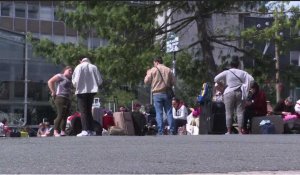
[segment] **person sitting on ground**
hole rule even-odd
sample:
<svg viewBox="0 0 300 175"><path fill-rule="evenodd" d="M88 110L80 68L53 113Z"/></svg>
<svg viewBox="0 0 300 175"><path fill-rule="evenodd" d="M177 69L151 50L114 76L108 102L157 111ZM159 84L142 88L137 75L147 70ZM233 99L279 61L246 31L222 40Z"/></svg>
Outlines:
<svg viewBox="0 0 300 175"><path fill-rule="evenodd" d="M286 99L282 100L279 101L275 106L273 110L273 114L278 115L282 115L284 117L286 115L296 114L295 113L294 105L292 97L287 97Z"/></svg>
<svg viewBox="0 0 300 175"><path fill-rule="evenodd" d="M265 93L260 88L257 82L254 82L251 86L250 88L248 97L246 101L245 102L244 122L245 133L249 133L251 126L252 117L259 116L263 116L267 115L267 102ZM247 124L249 121L249 128L247 128Z"/></svg>
<svg viewBox="0 0 300 175"><path fill-rule="evenodd" d="M294 119L300 118L300 100L298 100L295 105L294 108L294 112L295 110L294 114L290 114L284 115L284 116L283 120L286 121Z"/></svg>
<svg viewBox="0 0 300 175"><path fill-rule="evenodd" d="M43 122L45 123L41 123L40 122L39 127L37 134L37 137L46 137L50 136L51 130L50 126L48 122Z"/></svg>
<svg viewBox="0 0 300 175"><path fill-rule="evenodd" d="M185 126L187 123L188 110L187 109L183 102L182 102L177 98L173 98L172 101L172 108L173 106L172 111L173 117L175 121L175 131L178 132L178 128L181 127Z"/></svg>
<svg viewBox="0 0 300 175"><path fill-rule="evenodd" d="M128 112L128 109L124 106L120 106L119 108L119 112Z"/></svg>
<svg viewBox="0 0 300 175"><path fill-rule="evenodd" d="M187 116L187 123L186 125L187 135L199 135L200 119L201 113L201 109L200 104L197 103L194 108L190 108L191 113Z"/></svg>
<svg viewBox="0 0 300 175"><path fill-rule="evenodd" d="M6 118L4 118L0 123L0 136L6 137L5 136L9 135L9 134L11 131L9 127L8 126L8 122Z"/></svg>

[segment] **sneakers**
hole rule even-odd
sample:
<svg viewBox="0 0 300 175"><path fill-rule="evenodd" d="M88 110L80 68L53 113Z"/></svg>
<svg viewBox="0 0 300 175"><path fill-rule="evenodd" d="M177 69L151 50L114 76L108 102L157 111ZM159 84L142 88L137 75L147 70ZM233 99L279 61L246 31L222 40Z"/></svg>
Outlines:
<svg viewBox="0 0 300 175"><path fill-rule="evenodd" d="M87 136L91 136L90 135L87 131L83 130L81 133L77 134L77 137Z"/></svg>
<svg viewBox="0 0 300 175"><path fill-rule="evenodd" d="M90 137L91 136L96 136L96 132L94 131L88 131Z"/></svg>
<svg viewBox="0 0 300 175"><path fill-rule="evenodd" d="M53 134L55 138L56 137L60 137L62 135L58 134Z"/></svg>
<svg viewBox="0 0 300 175"><path fill-rule="evenodd" d="M66 136L65 132L63 131L61 131L60 134L60 136Z"/></svg>
<svg viewBox="0 0 300 175"><path fill-rule="evenodd" d="M53 136L58 137L62 136L58 133L58 131L57 130L54 130Z"/></svg>

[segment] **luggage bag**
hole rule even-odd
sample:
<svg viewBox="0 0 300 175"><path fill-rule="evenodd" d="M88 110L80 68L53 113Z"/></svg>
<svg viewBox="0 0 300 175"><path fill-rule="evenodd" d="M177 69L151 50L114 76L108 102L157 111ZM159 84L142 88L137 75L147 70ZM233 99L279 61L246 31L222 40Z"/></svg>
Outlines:
<svg viewBox="0 0 300 175"><path fill-rule="evenodd" d="M225 134L227 132L226 125L226 119L225 108L225 104L222 102L213 102L212 105L212 113L209 119L210 119L210 125L209 134Z"/></svg>
<svg viewBox="0 0 300 175"><path fill-rule="evenodd" d="M145 135L146 129L145 130L147 122L145 117L142 113L138 112L132 112L132 117L135 131L135 135L141 136Z"/></svg>
<svg viewBox="0 0 300 175"><path fill-rule="evenodd" d="M134 135L135 133L132 117L131 112L115 112L113 113L114 121L115 125L120 128L125 130L125 134L128 135Z"/></svg>
<svg viewBox="0 0 300 175"><path fill-rule="evenodd" d="M267 116L255 117L252 118L251 131L252 134L261 134L260 126L260 122L263 120L270 120L270 122L274 124L275 130L275 134L283 134L284 128L284 123L281 115L271 115Z"/></svg>

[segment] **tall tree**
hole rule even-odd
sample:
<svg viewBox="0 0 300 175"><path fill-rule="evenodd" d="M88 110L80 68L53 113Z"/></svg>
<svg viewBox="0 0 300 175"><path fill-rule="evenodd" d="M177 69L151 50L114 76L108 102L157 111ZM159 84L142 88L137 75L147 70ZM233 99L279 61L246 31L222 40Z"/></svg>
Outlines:
<svg viewBox="0 0 300 175"><path fill-rule="evenodd" d="M298 74L291 75L290 71L281 71L284 70L282 66L280 57L284 54L288 53L292 49L296 49L295 44L300 42L298 35L300 21L299 18L299 8L295 7L289 8L291 9L286 9L286 5L289 2L274 2L268 6L269 8L266 13L271 14L273 18L273 22L261 30L256 27L261 28L261 26L255 26L246 30L242 32L242 37L246 40L250 40L257 43L268 41L275 43L275 50L274 57L268 60L274 60L274 65L273 70L275 70L275 75L271 70L267 76L274 81L276 92L276 101L279 101L282 97L282 84L289 81L284 81L289 79L283 77L289 77L290 83L299 82L300 79L294 76ZM288 66L285 70L297 70L297 68L292 66ZM264 56L260 54L261 55L256 55L258 59ZM266 70L264 74L268 73Z"/></svg>
<svg viewBox="0 0 300 175"><path fill-rule="evenodd" d="M257 9L258 5L264 7L266 1L220 1L216 0L206 1L140 1L139 3L130 1L68 1L61 4L59 13L60 19L80 33L83 41L89 36L96 36L107 39L108 43L105 47L88 48L81 43L77 44L64 43L56 45L46 40L41 41L35 46L38 53L53 59L55 63L60 63L75 64L78 56L84 54L93 57L95 62L100 68L107 82L107 88L111 88L118 87L125 84L133 88L142 81L146 70L152 63L151 58L157 55L163 55L166 59L166 65L171 65L171 57L164 52L167 33L172 31L176 33L180 31L192 23L196 22L198 33L198 38L186 48L180 48L183 50L199 44L201 45L202 60L194 60L184 52L179 56L178 63L178 77L182 79L187 84L187 88L191 93L195 93L195 89L199 89L203 81L212 81L213 76L217 73L218 69L213 56L213 43L219 44L233 48L240 52L247 53L246 51L228 43L228 41L232 41L241 40L240 36L225 35L224 33L213 33L210 27L209 23L211 16L215 13L223 13L221 14L245 12L245 9ZM184 11L187 15L182 18L171 20L178 11ZM166 14L166 20L161 24L156 23L155 20L161 14ZM196 77L199 83L192 83ZM63 9L67 8L73 8L73 11ZM162 36L159 40L157 36Z"/></svg>

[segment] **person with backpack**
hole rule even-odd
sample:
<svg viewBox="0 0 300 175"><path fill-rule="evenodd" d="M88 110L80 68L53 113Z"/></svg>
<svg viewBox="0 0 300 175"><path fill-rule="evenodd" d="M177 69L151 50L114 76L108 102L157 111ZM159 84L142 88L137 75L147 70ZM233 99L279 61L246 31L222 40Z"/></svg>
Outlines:
<svg viewBox="0 0 300 175"><path fill-rule="evenodd" d="M237 56L233 56L232 59L231 64L231 68L223 71L216 76L215 75L214 82L217 83L223 83L226 85L226 89L224 91L224 101L226 113L226 121L227 133L225 134L231 134L232 132L232 124L234 111L236 111L238 126L238 132L239 134L243 134L244 112L245 108L243 103L246 98L247 98L250 87L250 85L254 82L254 78L248 73L245 71L239 69L239 59Z"/></svg>
<svg viewBox="0 0 300 175"><path fill-rule="evenodd" d="M164 128L163 117L163 111L165 111L167 115L168 124L170 128L170 134L175 135L176 133L175 128L175 124L172 113L172 106L171 102L173 97L169 96L167 92L175 83L175 78L170 68L169 68L164 65L163 66L163 61L161 57L156 57L153 61L153 66L152 68L147 70L147 73L144 79L144 83L147 84L151 84L151 89L153 96L154 105L156 113L156 118L158 131L158 135L163 135Z"/></svg>

